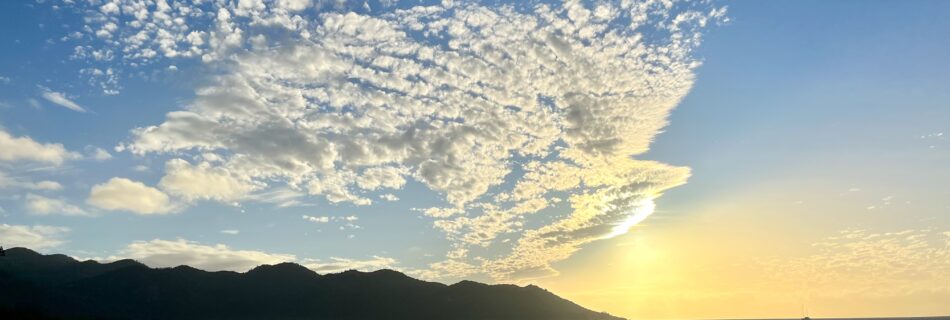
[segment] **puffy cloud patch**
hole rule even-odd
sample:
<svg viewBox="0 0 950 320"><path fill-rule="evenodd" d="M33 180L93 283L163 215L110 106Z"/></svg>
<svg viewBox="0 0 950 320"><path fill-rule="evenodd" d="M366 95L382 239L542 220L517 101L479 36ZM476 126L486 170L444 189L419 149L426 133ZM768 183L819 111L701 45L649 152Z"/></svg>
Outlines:
<svg viewBox="0 0 950 320"><path fill-rule="evenodd" d="M454 246L447 259L431 267L453 275L480 271L501 280L554 274L551 263L570 257L583 244L617 235L652 213L654 199L687 179L690 170L632 158L647 151L651 142L667 123L667 116L691 88L698 63L691 55L708 23L723 19L724 10L670 1L599 3L595 6L578 1L498 6L448 2L432 6L403 7L377 16L348 12L328 12L312 18L296 11L309 3L290 1L243 1L235 5L210 4L192 19L179 21L181 3L135 7L136 1L123 0L120 12L99 9L97 14L130 16L128 36L118 38L127 59L198 57L211 66L226 66L185 109L168 113L162 123L135 129L132 140L119 148L137 154L216 154L220 160L193 165L183 160L171 160L160 187L185 199L209 199L228 202L254 198L252 191L274 184L339 203L372 204L367 192L403 188L411 179L440 195L445 204L424 211ZM567 193L571 213L539 227L529 222ZM500 235L518 239L508 254L473 254L471 249L498 246ZM165 183L175 177L221 182L214 184Z"/></svg>
<svg viewBox="0 0 950 320"><path fill-rule="evenodd" d="M330 217L324 216L315 216L303 215L302 217L304 220L316 223L327 223L330 221Z"/></svg>
<svg viewBox="0 0 950 320"><path fill-rule="evenodd" d="M31 213L37 215L58 215L81 216L88 216L90 213L61 199L55 199L33 194L27 194L25 198L25 208Z"/></svg>
<svg viewBox="0 0 950 320"><path fill-rule="evenodd" d="M24 225L16 225L0 224L0 240L6 247L24 247L36 250L45 249L57 246L63 243L62 236L70 231L70 228L53 226L37 225L30 226Z"/></svg>
<svg viewBox="0 0 950 320"><path fill-rule="evenodd" d="M0 189L26 189L31 190L54 191L60 190L64 187L59 183L54 181L45 180L36 182L27 179L11 177L7 175L8 174L0 170Z"/></svg>
<svg viewBox="0 0 950 320"><path fill-rule="evenodd" d="M112 159L114 157L109 152L101 148L95 147L97 148L92 148L89 152L89 158L93 159L97 161L104 161Z"/></svg>
<svg viewBox="0 0 950 320"><path fill-rule="evenodd" d="M96 207L107 210L113 210L126 211L138 214L148 215L151 214L164 214L172 212L174 208L168 196L160 190L147 186L140 182L134 181L124 178L115 177L105 183L93 186L86 203Z"/></svg>
<svg viewBox="0 0 950 320"><path fill-rule="evenodd" d="M32 161L59 165L67 160L80 158L80 154L66 150L62 144L50 143L46 144L37 142L28 136L16 137L0 129L0 161L14 162L17 161Z"/></svg>
<svg viewBox="0 0 950 320"><path fill-rule="evenodd" d="M255 189L255 185L243 178L230 173L226 168L214 167L209 162L204 162L197 165L193 165L182 159L174 159L167 162L165 168L166 174L159 183L160 188L170 194L178 196L190 201L201 199L208 199L227 202L245 198L251 191Z"/></svg>

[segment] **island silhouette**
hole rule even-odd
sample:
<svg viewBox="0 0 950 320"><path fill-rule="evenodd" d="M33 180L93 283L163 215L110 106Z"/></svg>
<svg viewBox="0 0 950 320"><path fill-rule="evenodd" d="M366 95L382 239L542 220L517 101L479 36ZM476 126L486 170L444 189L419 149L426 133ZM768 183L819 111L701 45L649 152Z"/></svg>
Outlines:
<svg viewBox="0 0 950 320"><path fill-rule="evenodd" d="M0 259L0 319L440 319L622 319L608 314L589 310L536 286L494 285L463 281L450 285L419 280L393 270L366 272L352 270L339 273L320 274L295 263L262 265L243 273L227 271L209 272L186 266L170 268L152 268L133 260L120 260L103 264L92 260L79 261L62 254L43 255L25 248L8 248Z"/></svg>

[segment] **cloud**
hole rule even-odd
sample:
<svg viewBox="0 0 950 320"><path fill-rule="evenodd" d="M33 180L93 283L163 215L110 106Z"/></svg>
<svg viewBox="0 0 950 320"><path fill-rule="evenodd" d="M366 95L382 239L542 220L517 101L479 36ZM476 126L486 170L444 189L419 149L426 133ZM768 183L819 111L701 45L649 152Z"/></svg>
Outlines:
<svg viewBox="0 0 950 320"><path fill-rule="evenodd" d="M251 250L235 250L223 244L205 245L183 239L171 240L154 239L150 241L137 241L130 244L115 255L103 260L134 259L151 267L173 267L181 265L186 265L205 270L212 271L226 270L243 272L264 264L275 264L297 260L294 255L286 254L275 254Z"/></svg>
<svg viewBox="0 0 950 320"><path fill-rule="evenodd" d="M0 129L0 150L4 150L0 154L0 161L14 162L17 161L30 161L46 163L56 165L61 165L64 161L81 158L78 153L67 151L62 144L56 144L52 143L46 144L40 143L27 136L19 137L15 137Z"/></svg>
<svg viewBox="0 0 950 320"><path fill-rule="evenodd" d="M0 243L8 247L25 247L36 250L45 249L57 246L65 242L60 238L71 230L65 227L38 225L29 226L25 225L16 225L0 224Z"/></svg>
<svg viewBox="0 0 950 320"><path fill-rule="evenodd" d="M169 197L164 193L157 189L149 187L140 182L134 181L128 179L115 177L103 184L96 185L91 188L87 203L98 208L109 210L118 210L131 212L144 215L153 214L164 214L172 212L174 208L170 202Z"/></svg>
<svg viewBox="0 0 950 320"><path fill-rule="evenodd" d="M29 212L35 215L56 215L79 216L87 216L91 214L80 208L70 204L63 200L50 198L33 194L27 194L25 198L26 202L25 206Z"/></svg>
<svg viewBox="0 0 950 320"><path fill-rule="evenodd" d="M9 177L4 171L0 171L0 189L25 189L32 190L53 191L57 191L63 188L61 184L57 182L45 180L37 182L32 181L20 178Z"/></svg>
<svg viewBox="0 0 950 320"><path fill-rule="evenodd" d="M155 12L135 17L137 23L117 33L124 61L197 58L211 67L225 66L183 109L167 113L163 122L134 129L130 140L119 147L134 154L215 155L219 160L191 164L183 160L170 160L160 188L178 197L228 202L251 200L271 187L298 190L334 203L373 204L367 194L384 189L402 189L411 181L429 188L444 203L424 211L454 248L431 268L453 274L480 272L502 280L555 274L551 264L571 256L581 245L620 234L653 213L653 200L688 179L689 169L638 159L666 124L668 115L691 88L699 62L691 56L707 23L724 20L724 9L659 1L588 4L569 0L562 4L487 6L465 2L400 8L377 16L348 12L326 12L314 18L295 11L302 3L242 2L235 6L209 4L184 25L165 23L183 14L174 7L144 8ZM537 218L566 193L573 212L553 219ZM468 249L500 247L499 237L518 239L507 254L474 254L493 251ZM269 36L281 29L281 37Z"/></svg>
<svg viewBox="0 0 950 320"><path fill-rule="evenodd" d="M318 273L336 273L348 270L370 271L382 269L392 269L399 262L392 258L376 256L372 256L372 258L364 260L357 260L344 258L332 257L326 262L318 260L307 259L302 261L302 265Z"/></svg>
<svg viewBox="0 0 950 320"><path fill-rule="evenodd" d="M220 231L222 234L235 235L239 234L241 232L239 230L233 229L225 229L227 230L222 230Z"/></svg>
<svg viewBox="0 0 950 320"><path fill-rule="evenodd" d="M256 186L244 178L231 174L226 168L214 167L209 163L205 162L194 166L182 159L172 159L166 163L165 170L166 174L159 183L159 187L170 194L178 196L190 201L202 199L211 199L226 202L245 198Z"/></svg>
<svg viewBox="0 0 950 320"><path fill-rule="evenodd" d="M128 245L115 254L105 258L97 258L97 260L110 261L122 259L134 259L151 267L173 267L181 265L187 265L197 268L210 271L219 271L223 270L245 272L257 266L267 264L271 265L286 262L296 262L317 272L323 273L338 272L353 269L367 271L393 267L397 264L397 260L387 257L373 256L369 259L364 260L334 257L325 262L320 260L312 259L298 259L295 255L287 254L270 253L256 250L238 250L223 244L207 245L179 238L175 240L154 239L149 241L136 241Z"/></svg>
<svg viewBox="0 0 950 320"><path fill-rule="evenodd" d="M44 99L48 101L71 110L79 112L86 112L85 109L69 99L62 93L53 91L45 87L41 87L42 92L41 95Z"/></svg>
<svg viewBox="0 0 950 320"><path fill-rule="evenodd" d="M327 223L330 221L330 217L324 216L315 216L303 215L302 218L307 221L318 223Z"/></svg>
<svg viewBox="0 0 950 320"><path fill-rule="evenodd" d="M295 206L306 205L299 200L307 194L286 187L284 188L280 188L268 190L264 192L255 193L249 197L251 200L256 201L273 204L281 208Z"/></svg>
<svg viewBox="0 0 950 320"><path fill-rule="evenodd" d="M104 161L112 159L113 157L109 152L101 148L96 147L90 151L90 155L89 157L97 161Z"/></svg>
<svg viewBox="0 0 950 320"><path fill-rule="evenodd" d="M880 297L888 297L911 294L918 290L950 290L950 232L931 229L881 232L849 229L811 245L818 251L806 256L765 259L759 262L778 283L817 295L848 298L857 295L870 295Z"/></svg>

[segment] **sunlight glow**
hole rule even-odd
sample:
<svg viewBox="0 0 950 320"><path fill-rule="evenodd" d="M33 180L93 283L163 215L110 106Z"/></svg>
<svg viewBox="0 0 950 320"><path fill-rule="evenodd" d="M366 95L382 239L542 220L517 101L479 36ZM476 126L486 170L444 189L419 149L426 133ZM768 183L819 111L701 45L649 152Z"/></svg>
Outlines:
<svg viewBox="0 0 950 320"><path fill-rule="evenodd" d="M655 205L652 199L645 199L635 206L634 212L628 219L617 225L606 235L601 239L608 239L627 233L629 229L638 224L654 213Z"/></svg>

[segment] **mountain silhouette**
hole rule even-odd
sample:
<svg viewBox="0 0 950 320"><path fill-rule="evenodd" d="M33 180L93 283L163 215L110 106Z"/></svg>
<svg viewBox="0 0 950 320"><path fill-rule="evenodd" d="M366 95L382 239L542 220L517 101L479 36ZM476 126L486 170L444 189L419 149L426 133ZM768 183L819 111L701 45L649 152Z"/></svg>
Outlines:
<svg viewBox="0 0 950 320"><path fill-rule="evenodd" d="M393 270L362 272L352 270L333 274L320 274L294 263L259 266L244 273L227 271L209 272L186 266L170 268L151 268L133 260L121 260L109 263L101 263L90 260L81 262L64 255L43 255L25 248L9 248L0 260L0 319L381 319L621 319L605 313L591 311L536 286L490 285L465 280L451 285L418 280Z"/></svg>

